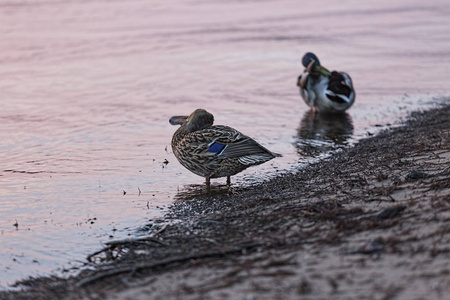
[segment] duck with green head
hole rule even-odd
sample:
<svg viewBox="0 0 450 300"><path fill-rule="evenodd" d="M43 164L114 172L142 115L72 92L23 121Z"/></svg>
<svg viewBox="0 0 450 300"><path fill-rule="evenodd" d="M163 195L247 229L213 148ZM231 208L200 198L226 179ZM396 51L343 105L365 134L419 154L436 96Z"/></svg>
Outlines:
<svg viewBox="0 0 450 300"><path fill-rule="evenodd" d="M170 120L171 125L181 125L174 134L171 143L174 155L182 165L190 171L200 176L205 177L207 185L209 188L211 178L227 177L227 184L230 185L230 176L234 175L244 170L248 167L261 164L281 155L272 152L262 146L253 139L230 127L221 125L213 125L214 119L212 114L203 109L198 109L188 116L173 116Z"/></svg>
<svg viewBox="0 0 450 300"><path fill-rule="evenodd" d="M334 71L331 72L321 65L316 55L308 51L302 58L302 63L305 68L304 72L297 78L297 86L299 86L301 95L306 104L311 107L314 112L317 111L320 113L342 113L352 106L355 100L355 93L351 77L347 73Z"/></svg>

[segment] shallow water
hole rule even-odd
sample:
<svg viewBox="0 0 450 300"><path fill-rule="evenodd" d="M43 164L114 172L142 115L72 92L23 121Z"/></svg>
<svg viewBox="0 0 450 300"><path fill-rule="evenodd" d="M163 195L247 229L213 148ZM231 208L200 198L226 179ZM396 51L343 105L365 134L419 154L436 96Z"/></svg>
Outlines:
<svg viewBox="0 0 450 300"><path fill-rule="evenodd" d="M230 125L249 135L274 152L282 153L283 157L251 169L231 178L234 186L258 183L281 172L293 170L315 159L396 123L410 111L430 107L450 93L448 82L450 55L450 4L446 1L379 1L368 3L357 1L324 2L288 1L158 1L83 1L0 1L0 102L0 237L2 248L0 255L0 286L5 286L22 277L60 273L102 246L103 242L136 234L136 229L163 214L170 204L202 189L203 179L182 168L171 153L170 141L175 128L167 120L173 115L188 114L200 106L213 113L217 124ZM302 70L300 59L306 51L314 51L328 69L346 70L352 77L357 93L356 102L344 117L332 121L311 115L298 93L295 80ZM224 179L217 179L215 185L225 183Z"/></svg>

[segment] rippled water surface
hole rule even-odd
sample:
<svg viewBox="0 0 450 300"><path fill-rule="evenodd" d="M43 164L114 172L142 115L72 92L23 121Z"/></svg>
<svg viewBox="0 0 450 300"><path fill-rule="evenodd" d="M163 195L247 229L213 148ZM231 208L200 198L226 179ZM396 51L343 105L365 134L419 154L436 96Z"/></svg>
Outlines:
<svg viewBox="0 0 450 300"><path fill-rule="evenodd" d="M234 186L258 183L281 172L293 170L324 154L374 133L385 125L397 123L409 111L432 106L442 96L449 95L450 25L448 1L288 1L200 1L193 0L137 1L0 1L0 174L0 286L5 286L20 278L45 274L58 274L102 247L102 243L136 234L136 229L162 214L173 201L183 199L193 189L197 194L204 180L182 168L171 153L170 140L175 129L167 120L173 115L188 114L200 106L213 113L217 124L230 125L252 137L274 152L282 153L283 157L250 169L232 178ZM300 59L306 51L314 51L328 69L346 70L352 76L357 94L356 102L346 115L331 119L312 115L299 96L295 80L302 70ZM214 183L223 184L225 179L217 179Z"/></svg>

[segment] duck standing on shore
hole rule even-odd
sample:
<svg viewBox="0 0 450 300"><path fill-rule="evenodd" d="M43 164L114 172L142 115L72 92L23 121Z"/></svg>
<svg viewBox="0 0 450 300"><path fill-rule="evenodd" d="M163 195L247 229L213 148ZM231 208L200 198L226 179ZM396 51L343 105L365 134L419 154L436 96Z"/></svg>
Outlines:
<svg viewBox="0 0 450 300"><path fill-rule="evenodd" d="M319 60L315 54L308 52L303 56L302 61L303 66L306 68L303 74L298 77L297 84L300 88L300 93L307 105L311 107L313 111L317 111L323 113L338 113L343 112L349 108L355 101L355 92L353 88L352 80L346 72L329 71L320 64Z"/></svg>
<svg viewBox="0 0 450 300"><path fill-rule="evenodd" d="M188 116L173 116L170 120L170 124L175 125L181 125L179 129L174 133L171 144L174 155L183 166L195 174L206 178L207 187L209 187L211 178L227 177L227 184L230 185L230 176L234 175L244 170L248 167L261 164L281 155L271 152L251 138L230 127L221 125L213 125L214 119L212 114L203 109L198 109Z"/></svg>

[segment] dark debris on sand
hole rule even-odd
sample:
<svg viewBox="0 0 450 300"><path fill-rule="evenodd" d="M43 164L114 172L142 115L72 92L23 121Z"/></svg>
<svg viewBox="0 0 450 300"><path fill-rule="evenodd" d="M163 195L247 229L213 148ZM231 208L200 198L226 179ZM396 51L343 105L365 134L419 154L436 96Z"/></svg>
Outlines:
<svg viewBox="0 0 450 300"><path fill-rule="evenodd" d="M414 113L405 125L361 141L355 146L293 174L288 174L249 188L234 188L231 194L218 192L175 204L162 223L155 223L141 238L114 242L88 258L96 267L66 280L51 278L39 278L21 282L25 290L0 294L1 299L270 299L395 299L444 299L450 292L450 105L423 113Z"/></svg>

